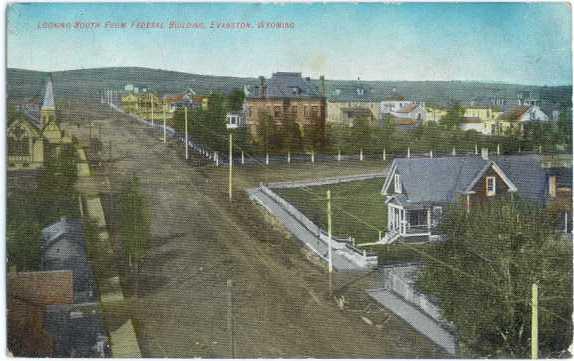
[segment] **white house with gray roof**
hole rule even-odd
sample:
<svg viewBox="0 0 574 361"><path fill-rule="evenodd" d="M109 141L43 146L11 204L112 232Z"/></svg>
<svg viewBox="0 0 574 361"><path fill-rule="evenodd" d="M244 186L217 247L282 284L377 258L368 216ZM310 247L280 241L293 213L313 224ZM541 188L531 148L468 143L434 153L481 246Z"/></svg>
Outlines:
<svg viewBox="0 0 574 361"><path fill-rule="evenodd" d="M437 229L444 207L460 201L468 210L491 199L510 196L517 194L522 198L544 205L547 199L548 177L541 164L541 158L536 155L495 157L489 159L487 150L480 156L432 158L412 158L394 159L389 174L381 191L384 196L388 209L387 234L380 240L384 243L391 243L399 239L423 240L440 238Z"/></svg>

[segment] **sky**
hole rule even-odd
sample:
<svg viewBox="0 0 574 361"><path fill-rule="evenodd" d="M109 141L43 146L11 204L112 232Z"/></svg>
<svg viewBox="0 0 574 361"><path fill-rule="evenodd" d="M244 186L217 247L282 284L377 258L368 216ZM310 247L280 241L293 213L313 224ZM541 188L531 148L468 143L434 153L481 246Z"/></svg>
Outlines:
<svg viewBox="0 0 574 361"><path fill-rule="evenodd" d="M572 12L568 3L312 3L273 4L269 3L186 3L33 3L10 5L7 15L7 67L47 71L119 66L137 66L202 74L255 77L260 75L268 76L277 71L296 71L312 77L323 75L328 79L393 80L464 80L489 81L536 85L572 85ZM204 29L168 29L170 21L181 23L204 23ZM257 28L258 22L283 22L293 26L284 29ZM220 29L217 23L251 23L252 29ZM163 29L133 27L139 22L163 23ZM93 22L101 24L98 28L74 28L76 22ZM106 22L125 23L127 28L105 28ZM69 24L67 28L50 28L54 23Z"/></svg>

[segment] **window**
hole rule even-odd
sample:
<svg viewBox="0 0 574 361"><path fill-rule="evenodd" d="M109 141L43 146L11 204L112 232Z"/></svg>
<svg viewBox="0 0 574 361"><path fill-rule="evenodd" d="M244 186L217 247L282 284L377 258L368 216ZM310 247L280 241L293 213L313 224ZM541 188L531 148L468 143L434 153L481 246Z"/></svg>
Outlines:
<svg viewBox="0 0 574 361"><path fill-rule="evenodd" d="M305 117L309 117L310 113L309 112L309 108L306 104L303 108L304 110L304 115Z"/></svg>
<svg viewBox="0 0 574 361"><path fill-rule="evenodd" d="M8 151L9 155L28 156L30 155L30 139L27 131L18 125L11 133L8 144Z"/></svg>
<svg viewBox="0 0 574 361"><path fill-rule="evenodd" d="M279 117L281 114L281 107L279 106L274 106L274 117Z"/></svg>
<svg viewBox="0 0 574 361"><path fill-rule="evenodd" d="M494 196L496 193L496 178L492 176L488 176L490 177L486 177L486 195L489 196Z"/></svg>
<svg viewBox="0 0 574 361"><path fill-rule="evenodd" d="M395 173L394 182L395 193L402 193L402 187L400 181L400 175L396 174Z"/></svg>
<svg viewBox="0 0 574 361"><path fill-rule="evenodd" d="M530 119L531 121L536 120L536 115L534 111L532 111L528 114L530 115Z"/></svg>
<svg viewBox="0 0 574 361"><path fill-rule="evenodd" d="M312 106L311 109L312 117L316 118L317 117L319 116L319 108L316 106Z"/></svg>
<svg viewBox="0 0 574 361"><path fill-rule="evenodd" d="M364 95L364 89L362 88L357 88L356 91L357 95L361 96Z"/></svg>

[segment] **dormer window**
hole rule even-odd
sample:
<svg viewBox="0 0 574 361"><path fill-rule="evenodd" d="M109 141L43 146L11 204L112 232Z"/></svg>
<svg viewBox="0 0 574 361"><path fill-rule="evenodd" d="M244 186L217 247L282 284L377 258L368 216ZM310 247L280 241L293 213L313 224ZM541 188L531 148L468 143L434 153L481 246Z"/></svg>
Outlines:
<svg viewBox="0 0 574 361"><path fill-rule="evenodd" d="M492 176L488 176L490 177L486 177L486 195L488 196L492 196L496 195L496 178Z"/></svg>
<svg viewBox="0 0 574 361"><path fill-rule="evenodd" d="M300 88L298 87L292 87L290 88L292 95L299 95L301 92Z"/></svg>
<svg viewBox="0 0 574 361"><path fill-rule="evenodd" d="M400 175L396 174L395 173L394 180L394 189L395 193L402 193L402 187L400 181Z"/></svg>

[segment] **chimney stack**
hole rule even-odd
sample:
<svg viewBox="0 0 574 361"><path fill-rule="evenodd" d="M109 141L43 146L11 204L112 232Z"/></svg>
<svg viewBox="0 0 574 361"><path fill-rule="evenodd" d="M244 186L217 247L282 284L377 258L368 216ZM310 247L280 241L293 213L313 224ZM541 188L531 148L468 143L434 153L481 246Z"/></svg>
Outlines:
<svg viewBox="0 0 574 361"><path fill-rule="evenodd" d="M260 81L260 89L259 96L263 98L266 97L267 89L266 82L264 76L261 76L259 77Z"/></svg>
<svg viewBox="0 0 574 361"><path fill-rule="evenodd" d="M488 148L482 148L481 151L481 155L482 159L487 160L489 159L488 150Z"/></svg>

